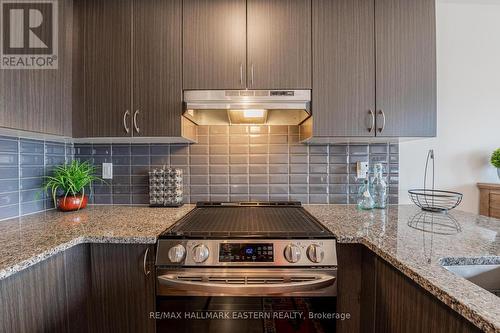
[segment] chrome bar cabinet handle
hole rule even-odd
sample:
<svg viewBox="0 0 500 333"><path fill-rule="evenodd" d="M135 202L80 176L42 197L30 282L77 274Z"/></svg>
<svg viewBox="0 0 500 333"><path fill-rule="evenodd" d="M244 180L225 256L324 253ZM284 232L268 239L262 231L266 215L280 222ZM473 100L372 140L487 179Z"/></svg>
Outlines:
<svg viewBox="0 0 500 333"><path fill-rule="evenodd" d="M133 124L134 128L137 133L140 133L140 130L137 124L137 115L139 114L139 110L137 110L134 112L133 119Z"/></svg>
<svg viewBox="0 0 500 333"><path fill-rule="evenodd" d="M241 62L240 65L240 86L243 86L243 66Z"/></svg>
<svg viewBox="0 0 500 333"><path fill-rule="evenodd" d="M130 111L128 110L126 110L123 116L123 126L126 133L128 134L130 131L129 127L127 125L127 118L130 114Z"/></svg>
<svg viewBox="0 0 500 333"><path fill-rule="evenodd" d="M374 114L373 110L369 109L368 112L368 113L371 117L371 126L367 129L370 134L374 129L375 127L375 112Z"/></svg>
<svg viewBox="0 0 500 333"><path fill-rule="evenodd" d="M149 251L149 247L147 247L144 254L143 263L143 271L145 276L147 276L152 272L148 269L147 264L147 260Z"/></svg>
<svg viewBox="0 0 500 333"><path fill-rule="evenodd" d="M254 65L252 62L251 67L251 86L255 85L254 84Z"/></svg>
<svg viewBox="0 0 500 333"><path fill-rule="evenodd" d="M380 134L381 133L384 131L386 123L386 119L385 114L383 110L379 110L378 113L380 115L382 115L383 122L381 128L380 126L378 130Z"/></svg>

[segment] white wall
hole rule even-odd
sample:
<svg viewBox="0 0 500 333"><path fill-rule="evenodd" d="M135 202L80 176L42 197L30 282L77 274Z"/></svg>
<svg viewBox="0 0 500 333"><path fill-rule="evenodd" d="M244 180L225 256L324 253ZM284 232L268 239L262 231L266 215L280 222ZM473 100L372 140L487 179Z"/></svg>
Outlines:
<svg viewBox="0 0 500 333"><path fill-rule="evenodd" d="M400 203L409 203L407 189L422 186L427 149L434 148L436 155L436 188L457 191L464 194L464 200L459 209L478 213L479 193L476 186L477 182L499 182L495 168L488 164L491 151L500 147L500 0L437 0L437 75L438 97L438 133L436 138L400 143Z"/></svg>

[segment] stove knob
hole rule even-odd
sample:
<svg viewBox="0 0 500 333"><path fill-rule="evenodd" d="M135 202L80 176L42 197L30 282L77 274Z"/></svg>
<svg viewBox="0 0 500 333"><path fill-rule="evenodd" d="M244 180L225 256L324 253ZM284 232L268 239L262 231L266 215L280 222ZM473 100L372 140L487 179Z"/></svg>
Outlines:
<svg viewBox="0 0 500 333"><path fill-rule="evenodd" d="M171 262L180 262L185 259L184 258L186 255L186 249L181 244L177 244L176 246L170 248L170 250L168 250L168 260L169 258Z"/></svg>
<svg viewBox="0 0 500 333"><path fill-rule="evenodd" d="M168 253L168 257L170 261L174 263L178 263L182 261L184 259L186 252L185 248L183 245L179 244L169 249Z"/></svg>
<svg viewBox="0 0 500 333"><path fill-rule="evenodd" d="M208 259L209 255L209 250L205 245L201 244L196 246L193 249L193 260L197 263L202 263Z"/></svg>
<svg viewBox="0 0 500 333"><path fill-rule="evenodd" d="M295 245L291 244L290 244L286 246L284 250L284 256L286 260L290 263L295 263L299 261L301 256L301 252L299 247Z"/></svg>
<svg viewBox="0 0 500 333"><path fill-rule="evenodd" d="M314 244L313 244L309 246L307 250L307 255L310 261L314 263L319 263L323 261L324 257L324 252L320 245Z"/></svg>

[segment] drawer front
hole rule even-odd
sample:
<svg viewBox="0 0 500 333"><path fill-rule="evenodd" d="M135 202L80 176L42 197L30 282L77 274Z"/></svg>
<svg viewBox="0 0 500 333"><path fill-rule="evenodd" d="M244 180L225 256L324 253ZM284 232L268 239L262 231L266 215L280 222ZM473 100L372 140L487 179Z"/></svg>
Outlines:
<svg viewBox="0 0 500 333"><path fill-rule="evenodd" d="M492 211L496 209L498 211L500 211L500 192L491 192L490 195L490 208Z"/></svg>
<svg viewBox="0 0 500 333"><path fill-rule="evenodd" d="M495 218L500 219L500 209L496 208L491 208L490 211L490 217L491 217Z"/></svg>

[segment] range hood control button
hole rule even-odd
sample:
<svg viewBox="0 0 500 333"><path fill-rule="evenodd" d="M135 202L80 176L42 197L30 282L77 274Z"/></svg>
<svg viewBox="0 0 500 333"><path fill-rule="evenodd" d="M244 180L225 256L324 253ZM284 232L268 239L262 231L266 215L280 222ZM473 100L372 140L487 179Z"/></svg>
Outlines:
<svg viewBox="0 0 500 333"><path fill-rule="evenodd" d="M196 246L193 249L193 260L197 263L202 263L208 259L209 255L209 250L206 245L201 244Z"/></svg>
<svg viewBox="0 0 500 333"><path fill-rule="evenodd" d="M186 252L186 251L183 245L179 244L169 249L168 253L168 257L171 262L175 263L179 263L184 260L184 259Z"/></svg>
<svg viewBox="0 0 500 333"><path fill-rule="evenodd" d="M290 263L295 263L299 261L301 257L301 251L299 247L295 245L291 244L290 244L286 246L284 250L284 256L286 260Z"/></svg>

